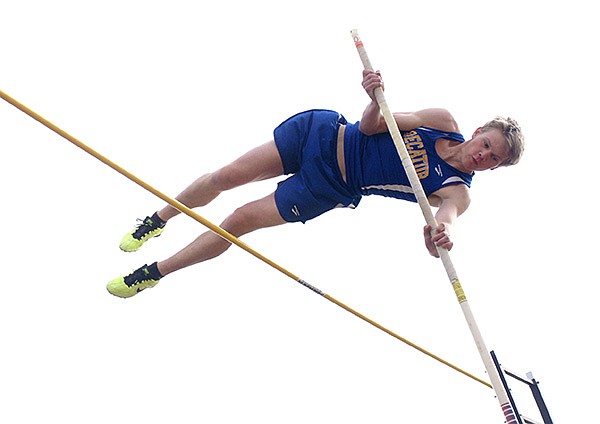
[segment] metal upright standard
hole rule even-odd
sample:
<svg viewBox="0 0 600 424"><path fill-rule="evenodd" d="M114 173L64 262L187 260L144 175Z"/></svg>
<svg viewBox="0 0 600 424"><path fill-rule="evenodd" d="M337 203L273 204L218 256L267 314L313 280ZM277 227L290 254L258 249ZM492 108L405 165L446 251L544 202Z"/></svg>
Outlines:
<svg viewBox="0 0 600 424"><path fill-rule="evenodd" d="M508 394L509 398L514 410L519 424L539 424L539 423L530 418L528 418L518 412L517 407L506 380L505 375L509 376L522 383L526 384L530 389L540 413L544 424L554 424L541 394L538 383L533 377L531 372L527 373L526 377L523 377L501 366L501 365L494 351L491 351L490 354L494 362L496 368L500 376L505 389Z"/></svg>

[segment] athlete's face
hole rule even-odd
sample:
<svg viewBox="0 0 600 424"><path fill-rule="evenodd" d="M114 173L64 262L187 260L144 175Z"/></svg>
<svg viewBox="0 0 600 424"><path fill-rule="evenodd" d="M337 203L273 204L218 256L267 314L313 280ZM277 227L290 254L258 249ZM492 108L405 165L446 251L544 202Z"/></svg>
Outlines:
<svg viewBox="0 0 600 424"><path fill-rule="evenodd" d="M470 171L480 171L497 168L502 162L508 158L508 150L501 130L493 128L485 131L478 130L474 133L473 137L469 142L463 157L463 166Z"/></svg>

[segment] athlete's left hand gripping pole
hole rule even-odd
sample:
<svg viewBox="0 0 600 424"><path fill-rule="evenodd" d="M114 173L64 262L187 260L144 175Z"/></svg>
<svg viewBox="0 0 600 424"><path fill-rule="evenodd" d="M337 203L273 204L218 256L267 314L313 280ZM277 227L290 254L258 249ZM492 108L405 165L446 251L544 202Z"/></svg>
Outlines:
<svg viewBox="0 0 600 424"><path fill-rule="evenodd" d="M485 344L458 278L447 249L437 248L439 254L464 314L490 379L506 420L507 424L517 424L517 418L490 354ZM404 142L396 122L387 104L382 88L377 86L374 93L399 155L427 224L433 229L437 228L437 223ZM352 30L351 35L364 66L365 70L374 70L357 30Z"/></svg>

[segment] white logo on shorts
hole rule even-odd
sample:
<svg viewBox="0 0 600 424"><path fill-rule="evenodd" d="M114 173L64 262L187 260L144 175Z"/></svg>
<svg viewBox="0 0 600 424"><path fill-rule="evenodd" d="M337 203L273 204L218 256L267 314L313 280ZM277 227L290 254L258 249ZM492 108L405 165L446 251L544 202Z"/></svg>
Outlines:
<svg viewBox="0 0 600 424"><path fill-rule="evenodd" d="M300 216L300 212L297 206L298 205L294 205L292 209L291 210L294 215L299 217Z"/></svg>

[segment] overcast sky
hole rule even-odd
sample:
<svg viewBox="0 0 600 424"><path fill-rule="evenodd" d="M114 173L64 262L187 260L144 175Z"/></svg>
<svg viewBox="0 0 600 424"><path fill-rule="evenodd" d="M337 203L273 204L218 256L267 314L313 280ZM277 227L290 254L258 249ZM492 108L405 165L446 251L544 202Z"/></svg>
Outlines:
<svg viewBox="0 0 600 424"><path fill-rule="evenodd" d="M309 108L331 108L356 122L369 100L360 85L362 66L349 32L357 28L373 64L384 76L388 105L397 112L442 106L452 111L465 137L495 115L510 115L519 121L527 137L526 154L517 166L478 174L473 181L471 207L453 230L455 245L451 256L484 339L507 369L536 376L555 423L588 423L596 417L598 298L596 219L598 136L598 28L591 2L457 1L384 2L328 1L281 2L103 1L1 1L0 89L171 197L193 180L271 138L273 128L290 115ZM503 417L492 390L429 358L353 316L235 247L215 261L179 271L133 299L118 299L106 293L105 283L142 265L169 256L205 230L185 215L171 221L163 235L130 255L118 250L119 239L140 219L162 207L163 202L6 103L0 101L0 119L3 253L0 304L0 421L8 423L333 423L503 423ZM404 337L485 380L485 370L441 262L429 256L422 243L423 217L415 204L371 196L355 210L335 210L311 222L265 230L243 237L246 243L310 283ZM277 179L228 192L198 213L217 224L236 207L274 191ZM540 420L528 389L509 379L522 414Z"/></svg>

